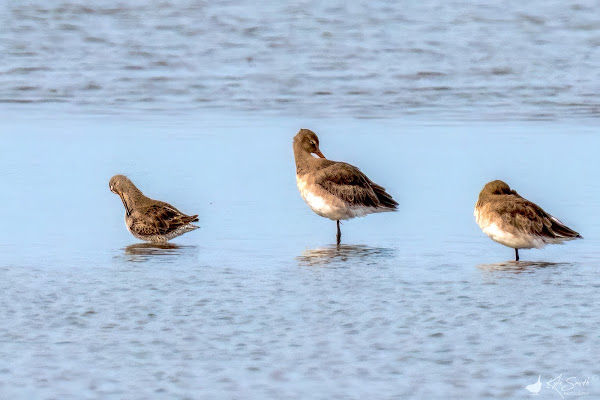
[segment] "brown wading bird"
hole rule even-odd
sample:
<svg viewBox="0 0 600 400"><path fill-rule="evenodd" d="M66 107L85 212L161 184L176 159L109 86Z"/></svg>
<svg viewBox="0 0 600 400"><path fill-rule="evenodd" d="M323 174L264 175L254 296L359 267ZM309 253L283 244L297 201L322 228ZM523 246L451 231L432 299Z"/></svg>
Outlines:
<svg viewBox="0 0 600 400"><path fill-rule="evenodd" d="M301 129L293 139L293 147L296 165L296 175L298 188L302 197L314 212L323 217L337 221L337 242L338 246L341 240L340 221L357 217L361 217L372 213L396 211L398 203L380 186L371 181L368 177L357 168L347 163L333 161L326 159L319 149L319 139L315 133L307 129ZM319 158L311 155L316 154Z"/></svg>
<svg viewBox="0 0 600 400"><path fill-rule="evenodd" d="M516 261L519 261L518 249L542 248L547 244L560 244L565 241L582 238L580 234L569 228L556 218L546 212L539 206L521 196L504 182L499 180L495 180L486 184L480 193L474 212L477 223L486 235L496 242L515 249Z"/></svg>
<svg viewBox="0 0 600 400"><path fill-rule="evenodd" d="M110 190L120 196L126 211L125 218L126 226L133 236L141 240L159 243L164 243L176 237L199 228L199 227L190 223L198 221L197 215L189 216L184 214L169 204L164 202L151 199L145 196L126 176L120 175L115 175L110 179L109 186Z"/></svg>

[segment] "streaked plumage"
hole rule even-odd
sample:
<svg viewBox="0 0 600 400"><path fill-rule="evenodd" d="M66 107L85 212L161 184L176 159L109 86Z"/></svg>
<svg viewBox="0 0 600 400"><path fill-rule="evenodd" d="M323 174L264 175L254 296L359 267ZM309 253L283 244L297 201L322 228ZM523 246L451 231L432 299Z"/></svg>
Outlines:
<svg viewBox="0 0 600 400"><path fill-rule="evenodd" d="M109 182L109 189L120 196L126 211L125 218L126 226L133 236L139 239L152 242L163 243L183 234L199 228L199 227L190 223L198 221L197 215L191 216L184 214L169 204L161 201L151 199L147 197L126 177L122 175L114 175Z"/></svg>
<svg viewBox="0 0 600 400"><path fill-rule="evenodd" d="M296 165L297 186L303 198L315 213L326 218L337 221L337 239L338 245L342 236L339 227L339 221L367 215L373 213L395 211L398 204L383 188L373 182L357 168L347 163L331 161L326 159L319 149L319 140L315 133L307 129L301 129L294 138L293 147ZM311 154L315 154L321 158L315 158Z"/></svg>
<svg viewBox="0 0 600 400"><path fill-rule="evenodd" d="M565 241L581 238L579 234L566 226L559 220L546 212L536 204L524 198L502 181L496 180L486 184L482 190L476 203L474 213L477 223L486 234L493 240L504 245L515 249L516 260L519 261L518 249L540 248L548 244L559 244Z"/></svg>

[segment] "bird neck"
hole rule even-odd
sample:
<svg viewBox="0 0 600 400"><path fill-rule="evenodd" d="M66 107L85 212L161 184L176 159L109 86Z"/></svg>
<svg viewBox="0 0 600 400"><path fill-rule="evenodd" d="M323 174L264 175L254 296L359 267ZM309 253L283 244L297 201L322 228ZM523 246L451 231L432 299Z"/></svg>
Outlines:
<svg viewBox="0 0 600 400"><path fill-rule="evenodd" d="M121 197L126 210L126 214L130 215L132 210L143 202L147 197L143 195L143 193L135 186L132 185L122 192Z"/></svg>
<svg viewBox="0 0 600 400"><path fill-rule="evenodd" d="M294 153L296 165L296 172L299 176L307 172L312 169L314 165L315 165L319 162L320 158L318 159L314 157L308 152L304 150L298 146L294 146Z"/></svg>

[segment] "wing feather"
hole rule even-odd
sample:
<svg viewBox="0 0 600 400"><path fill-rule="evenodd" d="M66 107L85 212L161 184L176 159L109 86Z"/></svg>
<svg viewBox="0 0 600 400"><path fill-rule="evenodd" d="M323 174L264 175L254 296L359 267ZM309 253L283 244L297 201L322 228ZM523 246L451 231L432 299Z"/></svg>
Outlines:
<svg viewBox="0 0 600 400"><path fill-rule="evenodd" d="M537 235L552 238L569 238L580 237L580 235L563 224L556 218L547 213L539 206L515 193L507 196L512 197L509 202L504 200L496 202L496 210L501 216L504 223L513 227L517 230L526 233L533 233Z"/></svg>
<svg viewBox="0 0 600 400"><path fill-rule="evenodd" d="M193 222L198 221L197 215L189 216L182 213L174 207L166 203L160 203L151 205L141 210L137 218L134 219L130 229L138 234L146 236L155 235L166 235L181 227Z"/></svg>
<svg viewBox="0 0 600 400"><path fill-rule="evenodd" d="M385 190L386 189L374 183L363 173L358 168L346 163L337 162L333 162L328 166L321 169L318 174L315 183L319 185L326 191L347 203L355 206L378 207L395 209L398 204Z"/></svg>

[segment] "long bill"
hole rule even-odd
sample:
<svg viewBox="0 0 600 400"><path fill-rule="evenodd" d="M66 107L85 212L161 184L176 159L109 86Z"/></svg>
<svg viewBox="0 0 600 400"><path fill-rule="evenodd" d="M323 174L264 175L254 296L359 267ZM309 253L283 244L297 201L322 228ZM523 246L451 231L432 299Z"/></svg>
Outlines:
<svg viewBox="0 0 600 400"><path fill-rule="evenodd" d="M321 158L325 158L325 157L319 149L318 149L312 154L316 154L316 155Z"/></svg>
<svg viewBox="0 0 600 400"><path fill-rule="evenodd" d="M123 194L120 193L119 195L122 201L126 211L126 215L129 216L131 215L131 212L124 198Z"/></svg>

